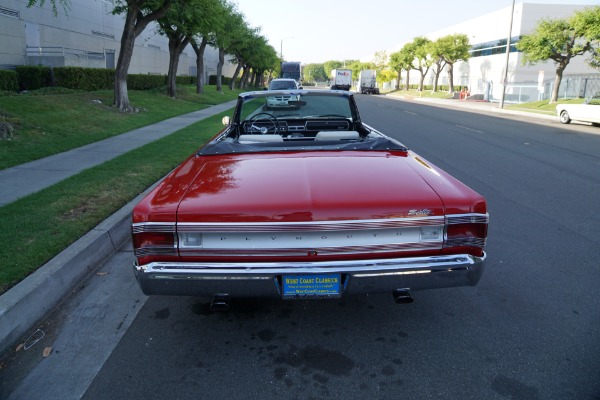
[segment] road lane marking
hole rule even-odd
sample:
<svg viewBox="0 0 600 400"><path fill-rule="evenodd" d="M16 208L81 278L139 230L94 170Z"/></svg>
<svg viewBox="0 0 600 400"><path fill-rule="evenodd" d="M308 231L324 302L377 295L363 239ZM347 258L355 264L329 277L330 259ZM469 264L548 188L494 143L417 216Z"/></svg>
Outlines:
<svg viewBox="0 0 600 400"><path fill-rule="evenodd" d="M404 112L412 115L419 115L416 113L404 110Z"/></svg>
<svg viewBox="0 0 600 400"><path fill-rule="evenodd" d="M473 131L479 133L484 133L484 132L479 130L467 127L460 125L456 125L457 127L468 130Z"/></svg>

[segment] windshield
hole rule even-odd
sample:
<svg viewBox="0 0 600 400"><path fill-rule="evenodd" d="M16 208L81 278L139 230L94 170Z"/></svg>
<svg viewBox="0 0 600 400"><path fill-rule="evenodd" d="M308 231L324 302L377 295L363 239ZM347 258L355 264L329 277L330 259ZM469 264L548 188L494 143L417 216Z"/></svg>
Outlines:
<svg viewBox="0 0 600 400"><path fill-rule="evenodd" d="M362 123L352 93L344 91L318 90L279 90L242 93L239 97L237 107L232 119L225 120L228 126L220 136L201 150L199 154L222 154L252 152L279 151L351 150L407 150L402 144L385 136L371 127Z"/></svg>
<svg viewBox="0 0 600 400"><path fill-rule="evenodd" d="M250 118L259 113L267 112L275 117L296 118L329 118L334 117L346 119L352 119L352 111L350 102L348 97L342 96L317 96L313 95L309 92L297 91L287 91L255 96L247 98L241 105L241 110L242 120Z"/></svg>
<svg viewBox="0 0 600 400"><path fill-rule="evenodd" d="M274 80L270 82L269 86L269 90L283 90L296 89L297 87L296 82L292 80Z"/></svg>

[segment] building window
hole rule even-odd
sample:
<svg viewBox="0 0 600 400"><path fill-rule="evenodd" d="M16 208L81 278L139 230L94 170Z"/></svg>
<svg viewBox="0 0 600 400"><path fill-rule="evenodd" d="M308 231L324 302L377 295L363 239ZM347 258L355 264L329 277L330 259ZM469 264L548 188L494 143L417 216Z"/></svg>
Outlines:
<svg viewBox="0 0 600 400"><path fill-rule="evenodd" d="M469 51L471 58L477 57L494 55L499 54L505 54L507 45L507 39L499 39L501 40L492 41L479 44L473 45ZM516 45L520 39L520 36L511 37L510 52L518 52Z"/></svg>
<svg viewBox="0 0 600 400"><path fill-rule="evenodd" d="M19 19L20 18L20 14L19 11L3 7L0 7L0 15L11 17Z"/></svg>

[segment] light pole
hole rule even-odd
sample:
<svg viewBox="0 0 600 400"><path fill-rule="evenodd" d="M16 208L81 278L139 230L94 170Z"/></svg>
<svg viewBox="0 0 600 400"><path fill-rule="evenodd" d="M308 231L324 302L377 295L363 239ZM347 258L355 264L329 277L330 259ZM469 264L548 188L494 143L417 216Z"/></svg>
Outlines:
<svg viewBox="0 0 600 400"><path fill-rule="evenodd" d="M504 73L502 88L502 94L499 108L503 109L504 104L506 90L507 78L508 71L511 40L512 30L514 10L515 0L513 0L512 3L510 19L510 24L507 42L506 57Z"/></svg>
<svg viewBox="0 0 600 400"><path fill-rule="evenodd" d="M287 39L293 38L295 37L286 37L282 39L281 38L280 47L280 60L283 61L282 49L283 41Z"/></svg>

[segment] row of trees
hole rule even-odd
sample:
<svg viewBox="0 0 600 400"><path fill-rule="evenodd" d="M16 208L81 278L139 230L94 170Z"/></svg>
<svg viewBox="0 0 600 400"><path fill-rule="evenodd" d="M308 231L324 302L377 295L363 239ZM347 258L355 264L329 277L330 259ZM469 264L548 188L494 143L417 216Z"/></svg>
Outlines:
<svg viewBox="0 0 600 400"><path fill-rule="evenodd" d="M425 77L432 67L435 74L434 89L437 92L439 76L447 65L450 82L452 82L453 66L458 60L468 60L470 46L467 36L462 34L456 34L443 37L434 42L424 37L418 37L403 46L400 50L389 55L384 51L375 53L373 62L361 62L357 60L351 60L339 61L333 60L320 64L308 64L304 66L304 78L313 81L327 81L332 70L338 68L347 68L352 70L353 76L357 77L361 70L374 69L378 71L377 82L388 82L396 78L396 88L398 90L402 71L406 72L406 88L409 84L409 76L411 69L419 72L421 77L418 90L422 90ZM451 84L450 91L455 89Z"/></svg>
<svg viewBox="0 0 600 400"><path fill-rule="evenodd" d="M305 77L314 80L327 80L332 69L344 66L353 70L353 76L358 76L359 70L374 69L378 70L378 82L388 82L396 78L396 90L401 82L401 74L405 71L406 87L409 87L410 72L414 70L420 74L419 90L423 90L425 77L431 70L434 76L433 91L437 91L439 78L444 69L448 72L449 92L454 92L453 77L454 65L459 61L467 61L470 56L469 52L471 45L466 34L451 34L433 41L425 37L417 37L389 56L384 52L377 52L372 63L362 63L356 60L338 61L328 61L322 64L309 64L305 66ZM556 67L554 84L550 102L556 102L564 70L574 57L588 55L588 62L591 67L600 69L600 7L591 7L575 12L572 16L562 19L544 19L538 22L532 34L522 36L516 46L523 54L522 61L524 65L532 65L550 60L554 62Z"/></svg>
<svg viewBox="0 0 600 400"><path fill-rule="evenodd" d="M260 33L260 29L250 27L235 5L225 0L116 0L113 14L125 14L125 21L115 73L114 104L120 111L128 112L132 110L129 100L127 88L127 76L133 53L135 41L152 21L158 24L160 33L168 38L170 58L167 83L167 92L169 96L176 97L176 75L180 55L187 46L191 45L196 55L197 77L197 92L202 94L204 83L204 74L203 55L207 44L218 49L219 59L217 66L217 90L222 91L221 76L226 54L230 56L237 67L229 85L232 90L238 81L239 88L249 84L257 86L261 84L266 71L271 71L278 67L279 61L276 51ZM50 0L55 14L57 13L57 1L67 12L70 7L70 0ZM46 0L29 0L28 7L38 4L43 5ZM237 80L242 71L242 76Z"/></svg>

